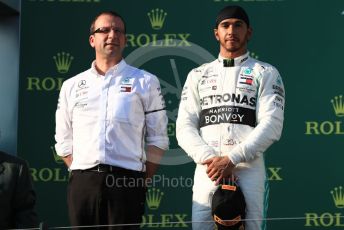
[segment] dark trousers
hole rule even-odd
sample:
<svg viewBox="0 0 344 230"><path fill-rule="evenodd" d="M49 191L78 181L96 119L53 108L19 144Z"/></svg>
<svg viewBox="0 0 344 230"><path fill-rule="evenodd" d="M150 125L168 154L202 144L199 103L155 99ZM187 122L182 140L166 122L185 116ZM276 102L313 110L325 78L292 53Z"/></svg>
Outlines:
<svg viewBox="0 0 344 230"><path fill-rule="evenodd" d="M118 225L125 224L122 226L101 226L89 228L90 229L99 229L130 230L139 229L143 213L144 215L145 193L146 190L143 183L143 172L138 172L130 170L122 169L109 172L99 172L95 170L73 170L69 182L67 194L67 199L71 226L84 226L105 225ZM125 225L126 224L139 224L137 225ZM79 229L76 227L72 227L72 229Z"/></svg>

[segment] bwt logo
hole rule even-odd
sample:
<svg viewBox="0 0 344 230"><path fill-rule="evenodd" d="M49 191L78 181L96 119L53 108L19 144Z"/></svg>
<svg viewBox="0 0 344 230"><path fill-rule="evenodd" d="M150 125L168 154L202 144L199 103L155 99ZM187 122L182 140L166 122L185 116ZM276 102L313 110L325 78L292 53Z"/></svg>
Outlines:
<svg viewBox="0 0 344 230"><path fill-rule="evenodd" d="M342 122L343 121L320 121L322 122L314 121L306 121L306 130L305 134L308 135L339 135L343 135L344 133ZM339 118L340 118L344 117L344 104L343 97L344 96L340 95L339 96L335 96L331 101L332 106L334 111L334 114Z"/></svg>

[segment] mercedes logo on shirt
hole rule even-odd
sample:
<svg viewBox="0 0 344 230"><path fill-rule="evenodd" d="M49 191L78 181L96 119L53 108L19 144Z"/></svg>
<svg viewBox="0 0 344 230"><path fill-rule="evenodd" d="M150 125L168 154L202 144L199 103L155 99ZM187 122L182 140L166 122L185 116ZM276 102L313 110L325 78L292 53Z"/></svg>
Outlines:
<svg viewBox="0 0 344 230"><path fill-rule="evenodd" d="M80 80L78 84L78 87L81 88L85 88L86 84L86 80Z"/></svg>

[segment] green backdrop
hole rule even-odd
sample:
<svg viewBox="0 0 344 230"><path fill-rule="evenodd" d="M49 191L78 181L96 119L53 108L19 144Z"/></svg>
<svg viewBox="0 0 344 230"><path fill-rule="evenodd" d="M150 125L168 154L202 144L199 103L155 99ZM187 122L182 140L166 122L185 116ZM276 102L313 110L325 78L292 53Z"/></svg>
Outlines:
<svg viewBox="0 0 344 230"><path fill-rule="evenodd" d="M194 164L178 146L175 137L175 122L181 90L188 72L193 68L218 56L218 45L213 35L213 26L217 12L227 4L237 4L243 6L250 16L254 34L249 46L250 54L277 67L283 78L286 90L285 124L282 139L266 152L266 158L270 183L270 195L268 228L281 230L298 229L335 229L344 227L344 194L343 165L344 103L342 98L344 79L342 54L344 50L344 2L340 0L306 1L286 0L120 0L22 0L21 19L21 39L18 154L29 161L38 197L37 208L41 219L47 222L49 226L68 226L66 203L66 189L68 173L60 159L56 156L53 148L54 144L55 112L59 90L63 81L89 68L94 58L94 51L88 44L89 25L96 14L104 10L116 10L126 19L128 39L125 55L127 62L155 74L159 77L168 108L170 147L163 160L154 184L149 189L146 211L142 228L190 229L192 185Z"/></svg>

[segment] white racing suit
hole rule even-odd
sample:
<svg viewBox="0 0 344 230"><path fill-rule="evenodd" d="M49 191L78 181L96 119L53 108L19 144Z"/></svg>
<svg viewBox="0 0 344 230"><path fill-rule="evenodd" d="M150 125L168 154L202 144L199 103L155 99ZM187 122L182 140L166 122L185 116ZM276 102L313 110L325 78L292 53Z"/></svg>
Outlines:
<svg viewBox="0 0 344 230"><path fill-rule="evenodd" d="M224 67L222 57L192 70L189 74L183 89L176 126L176 134L178 143L197 164L194 177L192 219L194 229L210 230L214 228L211 215L211 199L216 187L206 174L206 166L200 164L213 156L227 156L236 165L233 171L244 194L247 206L245 228L247 230L254 230L265 229L265 217L267 209L267 199L268 191L263 152L275 141L279 140L282 131L284 116L284 87L278 71L272 66L252 58L247 53L235 59L233 67Z"/></svg>

